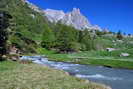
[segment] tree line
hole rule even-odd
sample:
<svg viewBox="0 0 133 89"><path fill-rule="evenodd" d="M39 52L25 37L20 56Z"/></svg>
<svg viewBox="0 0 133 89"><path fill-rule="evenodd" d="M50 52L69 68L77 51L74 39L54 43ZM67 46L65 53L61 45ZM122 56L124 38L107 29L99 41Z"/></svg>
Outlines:
<svg viewBox="0 0 133 89"><path fill-rule="evenodd" d="M93 44L93 40L94 40L89 31L87 30L89 29L83 30L77 30L73 27L71 26L67 26L60 23L55 24L53 27L50 27L46 26L42 36L42 39L41 46L48 49L52 49L53 48L59 51L60 52L69 52L84 51L90 50L94 49Z"/></svg>
<svg viewBox="0 0 133 89"><path fill-rule="evenodd" d="M55 49L59 52L66 52L64 53L73 52L84 51L97 50L96 45L97 45L99 44L95 41L98 37L99 39L102 35L109 34L114 34L111 32L105 32L97 30L95 31L91 29L78 30L71 26L69 26L62 24L59 22L58 23L51 27L51 26L46 25L44 31L42 35L42 39L41 46L47 49ZM121 40L123 39L123 35L122 35L121 31L118 31L117 35L116 33L116 39Z"/></svg>

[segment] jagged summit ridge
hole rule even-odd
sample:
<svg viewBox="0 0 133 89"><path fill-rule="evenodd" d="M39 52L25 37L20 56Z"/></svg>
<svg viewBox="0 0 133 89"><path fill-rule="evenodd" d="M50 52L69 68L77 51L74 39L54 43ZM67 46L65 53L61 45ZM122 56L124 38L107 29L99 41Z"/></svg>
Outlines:
<svg viewBox="0 0 133 89"><path fill-rule="evenodd" d="M57 22L62 19L64 19L62 18L66 15L65 14L62 10L57 10L48 9L44 10L44 13L50 22Z"/></svg>
<svg viewBox="0 0 133 89"><path fill-rule="evenodd" d="M96 26L91 25L88 19L83 15L81 13L79 8L73 8L73 10L71 12L65 13L61 10L57 10L49 9L44 10L44 13L46 17L47 17L50 22L56 22L61 21L63 24L70 25L76 28L77 29L81 30L84 29L88 29L101 30L101 28L96 25Z"/></svg>
<svg viewBox="0 0 133 89"><path fill-rule="evenodd" d="M28 4L30 8L37 12L44 14L44 16L46 16L49 21L53 23L57 23L59 21L63 23L61 24L65 24L71 26L72 26L77 29L81 30L85 29L96 30L103 30L97 25L92 25L89 21L81 12L79 8L72 8L74 9L70 12L65 13L64 11L60 10L49 9L43 10L38 7L35 5L26 0L21 0L24 2Z"/></svg>
<svg viewBox="0 0 133 89"><path fill-rule="evenodd" d="M91 25L87 18L81 14L80 9L74 8L73 8L72 12L66 13L65 17L62 19L62 23L66 24L65 23L68 25L71 25L75 27L77 29L82 29L89 28Z"/></svg>

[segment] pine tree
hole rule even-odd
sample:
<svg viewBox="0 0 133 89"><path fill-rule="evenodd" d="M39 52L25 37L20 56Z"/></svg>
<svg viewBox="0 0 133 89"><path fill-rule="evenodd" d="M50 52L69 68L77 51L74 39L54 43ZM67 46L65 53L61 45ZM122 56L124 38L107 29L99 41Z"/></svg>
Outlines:
<svg viewBox="0 0 133 89"><path fill-rule="evenodd" d="M60 25L60 32L58 34L57 41L59 50L65 52L67 52L74 51L75 49L74 45L75 47L77 40L77 34L73 27L64 25Z"/></svg>
<svg viewBox="0 0 133 89"><path fill-rule="evenodd" d="M9 24L9 19L12 18L11 15L10 16L7 12L3 11L0 11L0 61L4 60L3 59L2 57L4 54L5 56L7 52L6 48L6 44L7 46L6 42L8 38L7 29L9 27L10 23Z"/></svg>
<svg viewBox="0 0 133 89"><path fill-rule="evenodd" d="M55 36L52 30L47 26L46 26L42 36L42 40L41 45L45 48L49 49L53 47L54 47L55 41Z"/></svg>
<svg viewBox="0 0 133 89"><path fill-rule="evenodd" d="M82 31L82 33L79 33L83 35L79 35L82 37L80 38L79 36L80 39L80 43L81 43L83 48L81 49L86 50L88 50L86 51L94 49L93 44L94 43L92 38L91 37L90 32L86 29L87 30Z"/></svg>
<svg viewBox="0 0 133 89"><path fill-rule="evenodd" d="M122 40L123 38L121 31L119 30L117 34L117 39Z"/></svg>

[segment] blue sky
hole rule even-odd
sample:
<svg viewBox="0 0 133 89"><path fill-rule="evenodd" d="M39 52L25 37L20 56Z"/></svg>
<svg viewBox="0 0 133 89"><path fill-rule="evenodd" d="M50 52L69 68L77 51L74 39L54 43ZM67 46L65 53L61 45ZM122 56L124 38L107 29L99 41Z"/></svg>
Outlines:
<svg viewBox="0 0 133 89"><path fill-rule="evenodd" d="M80 8L82 14L83 14L88 18L91 23L92 24L96 24L103 28L107 28L114 32L118 32L116 31L121 30L124 34L124 32L128 34L128 33L132 33L133 35L133 0L27 0L35 4L41 8L44 9L51 8L49 9L64 10L62 11L67 12L71 11L73 7Z"/></svg>

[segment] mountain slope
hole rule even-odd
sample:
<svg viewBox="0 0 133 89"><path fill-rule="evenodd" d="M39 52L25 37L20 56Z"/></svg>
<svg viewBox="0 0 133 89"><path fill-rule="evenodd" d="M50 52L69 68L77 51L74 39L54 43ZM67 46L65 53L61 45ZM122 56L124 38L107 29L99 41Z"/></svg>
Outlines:
<svg viewBox="0 0 133 89"><path fill-rule="evenodd" d="M28 4L23 0L1 0L1 3L0 4L1 8L0 9L3 10L7 11L12 15L13 19L12 23L13 23L17 24L12 28L10 32L8 44L10 45L14 45L21 49L21 50L26 51L30 51L32 49L33 52L35 48L35 46L41 41L42 31L43 33L45 29L48 25L48 21L44 19L46 18L40 14L42 13L39 13L30 8Z"/></svg>

